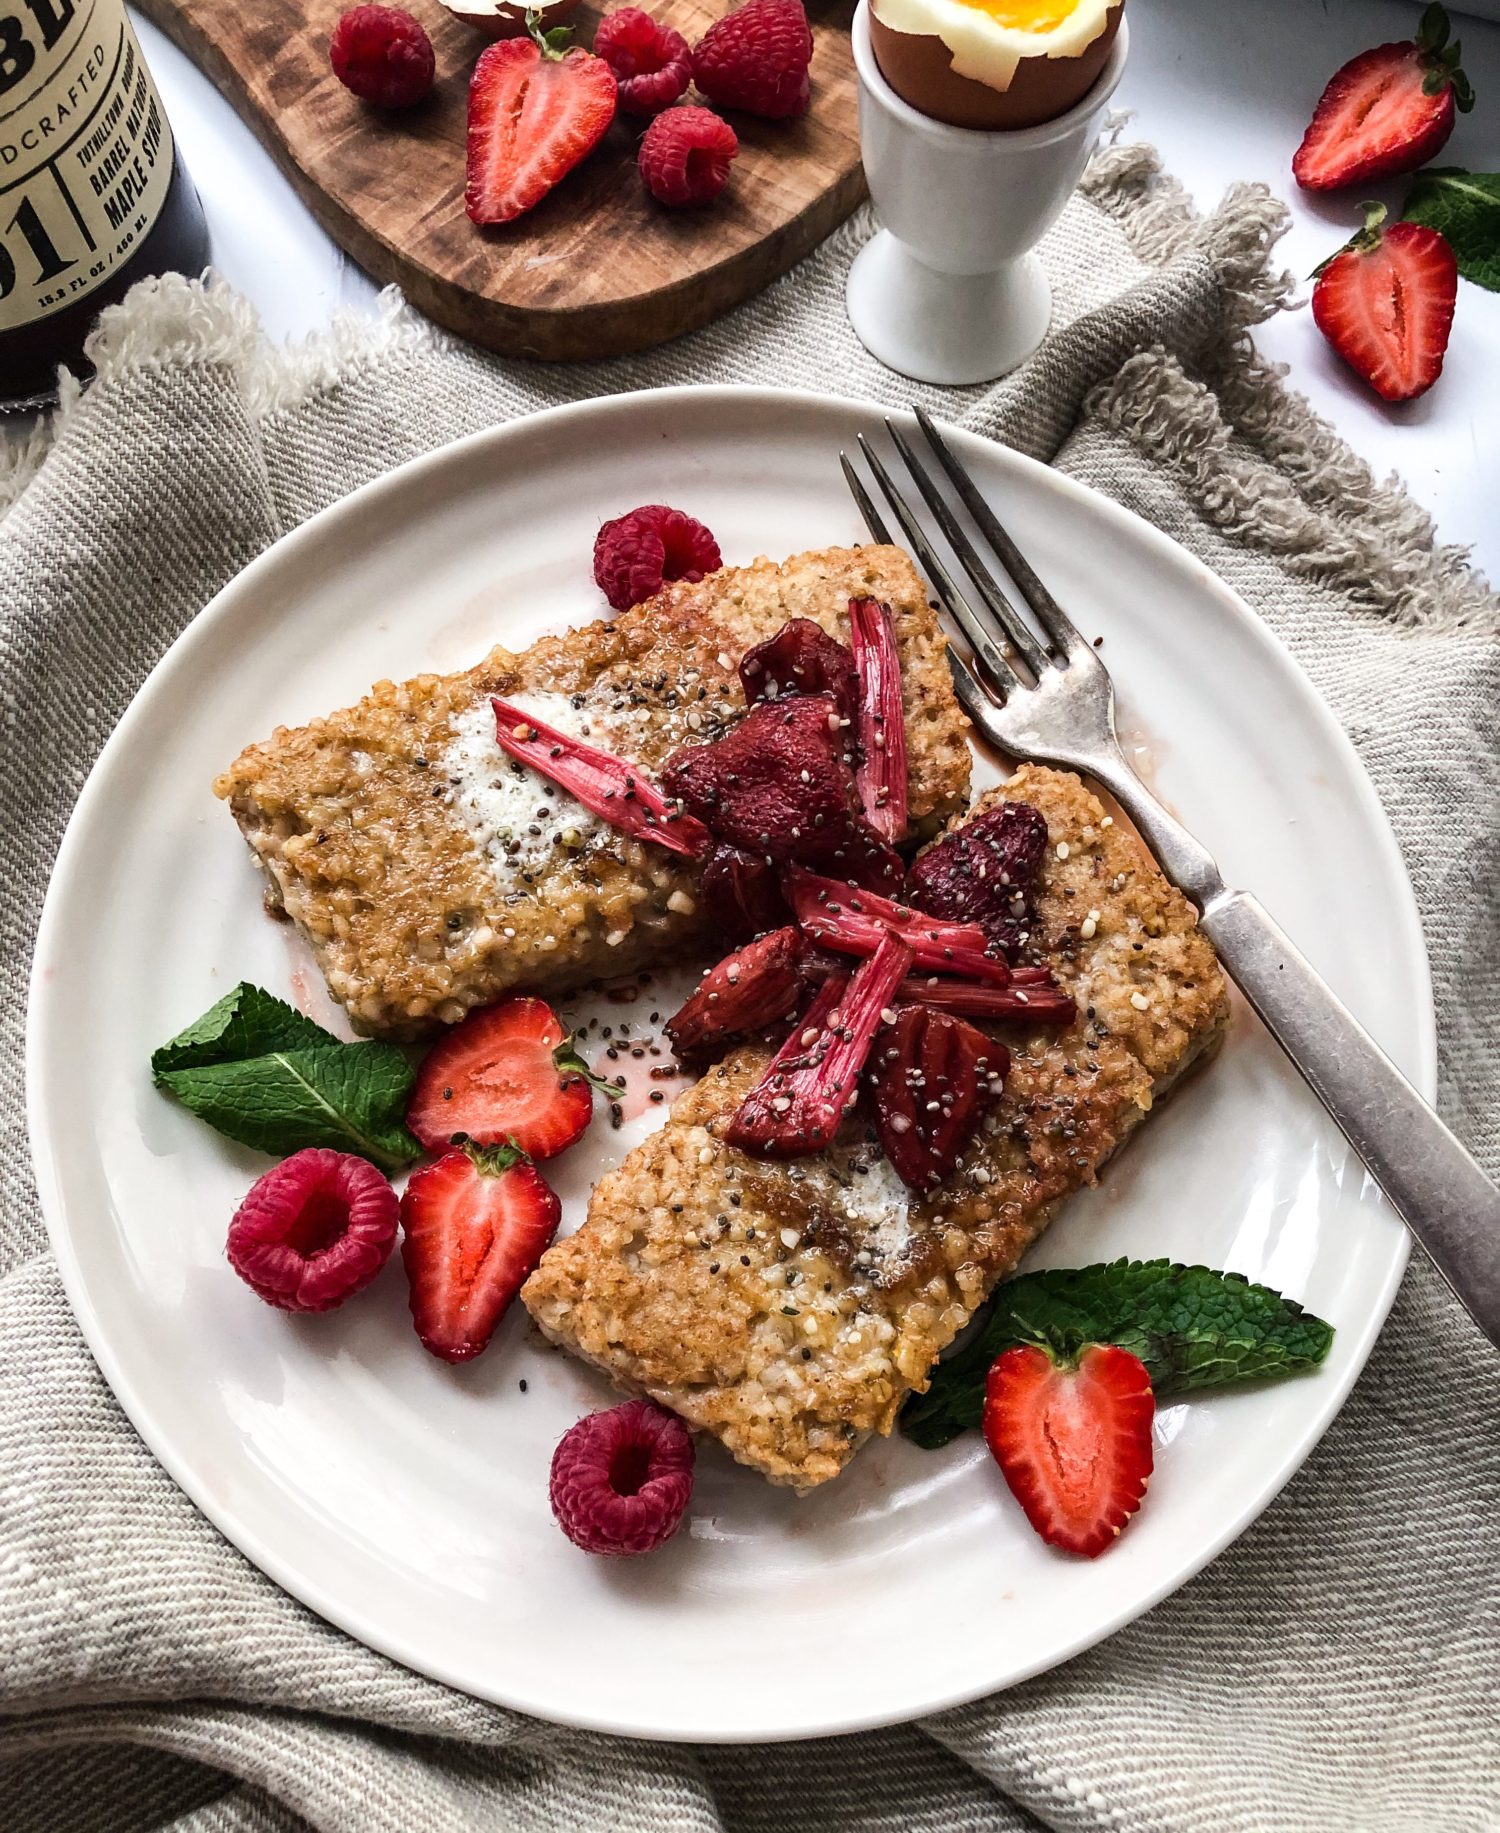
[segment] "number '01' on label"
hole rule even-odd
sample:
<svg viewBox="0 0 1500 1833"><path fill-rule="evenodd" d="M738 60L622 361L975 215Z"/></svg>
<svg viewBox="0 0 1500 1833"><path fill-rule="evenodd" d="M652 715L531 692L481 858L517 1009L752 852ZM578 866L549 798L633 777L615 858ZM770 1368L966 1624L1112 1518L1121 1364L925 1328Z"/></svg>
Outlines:
<svg viewBox="0 0 1500 1833"><path fill-rule="evenodd" d="M0 332L43 318L96 290L134 253L161 213L172 178L173 146L168 122L124 12L123 0L0 0Z"/></svg>

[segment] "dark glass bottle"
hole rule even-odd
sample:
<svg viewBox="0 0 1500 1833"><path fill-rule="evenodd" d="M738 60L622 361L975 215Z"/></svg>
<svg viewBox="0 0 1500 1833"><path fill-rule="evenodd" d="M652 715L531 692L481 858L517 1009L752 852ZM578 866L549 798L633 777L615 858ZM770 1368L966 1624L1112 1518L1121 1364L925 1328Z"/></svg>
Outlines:
<svg viewBox="0 0 1500 1833"><path fill-rule="evenodd" d="M121 0L0 0L0 407L32 407L54 395L58 365L82 369L82 344L101 308L121 298L136 281L166 272L199 273L207 260L207 231L197 194L177 157L171 131Z"/></svg>

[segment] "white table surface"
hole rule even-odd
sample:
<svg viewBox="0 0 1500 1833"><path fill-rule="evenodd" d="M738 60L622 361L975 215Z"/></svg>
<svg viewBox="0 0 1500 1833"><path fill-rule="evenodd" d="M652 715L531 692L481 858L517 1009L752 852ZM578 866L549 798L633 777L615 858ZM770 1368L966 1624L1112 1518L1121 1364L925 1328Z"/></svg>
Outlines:
<svg viewBox="0 0 1500 1833"><path fill-rule="evenodd" d="M1130 0L1132 58L1117 100L1136 115L1126 133L1151 141L1205 209L1235 180L1262 180L1292 204L1292 227L1276 253L1283 265L1304 276L1352 232L1358 197L1313 200L1295 188L1288 165L1323 83L1341 62L1367 46L1411 35L1418 14L1408 0ZM1331 355L1304 308L1280 315L1256 333L1263 353L1290 366L1290 379L1382 475L1397 471L1434 515L1442 538L1469 545L1492 580L1500 582L1500 521L1495 512L1495 479L1500 473L1500 298L1463 281L1444 375L1426 398L1394 409L1381 403ZM143 43L209 218L215 265L256 303L268 332L279 339L316 329L341 305L369 303L374 286L320 229L228 103L160 33L137 19ZM1500 26L1451 10L1480 104L1460 122L1440 162L1500 171ZM1384 193L1394 207L1403 193L1399 183Z"/></svg>

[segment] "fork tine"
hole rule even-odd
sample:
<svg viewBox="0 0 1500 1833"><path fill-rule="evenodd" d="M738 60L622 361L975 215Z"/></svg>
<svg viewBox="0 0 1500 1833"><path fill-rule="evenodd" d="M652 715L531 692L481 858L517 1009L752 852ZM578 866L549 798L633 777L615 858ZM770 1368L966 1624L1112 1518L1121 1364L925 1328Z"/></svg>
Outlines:
<svg viewBox="0 0 1500 1833"><path fill-rule="evenodd" d="M1036 679L1040 679L1050 660L974 547L952 511L932 475L921 462L907 435L889 417L885 424L914 482L983 602Z"/></svg>
<svg viewBox="0 0 1500 1833"><path fill-rule="evenodd" d="M956 695L975 728L988 736L987 718L994 712L996 704L973 672L964 658L950 641L945 651Z"/></svg>
<svg viewBox="0 0 1500 1833"><path fill-rule="evenodd" d="M846 454L841 452L839 456L844 477L872 539L880 545L891 545L889 531Z"/></svg>
<svg viewBox="0 0 1500 1833"><path fill-rule="evenodd" d="M1080 632L1036 574L979 491L962 462L956 456L926 410L918 404L913 410L927 439L970 514L1014 580L1027 603L1055 644L1064 651L1093 653Z"/></svg>
<svg viewBox="0 0 1500 1833"><path fill-rule="evenodd" d="M862 453L938 597L968 639L983 670L1001 695L1024 684L952 579L903 496L898 491L884 465L862 433L857 438Z"/></svg>

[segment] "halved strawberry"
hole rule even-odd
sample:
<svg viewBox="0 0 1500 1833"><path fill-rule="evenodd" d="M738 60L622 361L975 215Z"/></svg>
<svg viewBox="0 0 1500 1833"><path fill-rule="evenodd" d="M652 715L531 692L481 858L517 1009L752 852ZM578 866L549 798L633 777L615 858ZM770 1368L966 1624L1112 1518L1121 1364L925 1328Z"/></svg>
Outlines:
<svg viewBox="0 0 1500 1833"><path fill-rule="evenodd" d="M418 1335L429 1352L449 1362L467 1361L484 1351L502 1315L553 1239L560 1217L560 1202L530 1160L511 1144L485 1150L465 1144L413 1173L401 1201L402 1258L410 1285L409 1304Z"/></svg>
<svg viewBox="0 0 1500 1833"><path fill-rule="evenodd" d="M597 145L616 115L617 80L606 62L580 47L565 48L571 29L563 26L544 33L528 15L528 36L493 43L480 56L471 79L468 103L466 210L477 224L507 223L534 206Z"/></svg>
<svg viewBox="0 0 1500 1833"><path fill-rule="evenodd" d="M1359 55L1341 67L1327 84L1293 161L1293 174L1304 189L1333 190L1415 170L1434 156L1453 132L1455 109L1466 112L1474 105L1473 91L1459 64L1461 45L1448 43L1449 22L1441 5L1430 5L1422 16L1416 40L1385 44Z"/></svg>
<svg viewBox="0 0 1500 1833"><path fill-rule="evenodd" d="M1402 221L1383 229L1385 206L1372 202L1364 206L1366 227L1320 269L1311 301L1315 322L1339 355L1387 401L1416 398L1430 388L1441 373L1456 301L1458 272L1453 249L1439 232L1418 224Z"/></svg>
<svg viewBox="0 0 1500 1833"><path fill-rule="evenodd" d="M1089 1346L1074 1362L1059 1363L1046 1348L1024 1344L1004 1352L992 1365L987 1380L982 1427L989 1447L1033 1527L1048 1544L1090 1558L1110 1546L1139 1507L1153 1467L1154 1398L1147 1369L1134 1354L1115 1346Z"/></svg>
<svg viewBox="0 0 1500 1833"><path fill-rule="evenodd" d="M416 1075L406 1115L407 1126L429 1152L441 1152L460 1137L484 1148L510 1140L531 1158L543 1159L556 1155L580 1137L591 1119L594 1086L612 1095L617 1092L590 1071L549 1005L535 997L516 995L474 1012L431 1049Z"/></svg>

